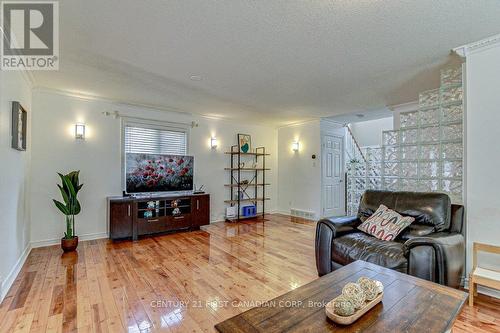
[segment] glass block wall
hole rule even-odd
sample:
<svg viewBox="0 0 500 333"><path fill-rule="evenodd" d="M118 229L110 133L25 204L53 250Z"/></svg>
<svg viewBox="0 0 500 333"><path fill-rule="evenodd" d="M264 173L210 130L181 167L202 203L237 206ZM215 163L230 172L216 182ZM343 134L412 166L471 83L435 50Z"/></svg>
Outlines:
<svg viewBox="0 0 500 333"><path fill-rule="evenodd" d="M360 198L365 189L375 189L411 191L442 192L449 194L453 203L462 203L463 187L463 93L461 68L442 70L440 88L424 92L419 95L419 110L400 114L400 130L383 131L383 147L367 148L364 153L368 162L349 163L347 167L347 212L350 216L356 214Z"/></svg>

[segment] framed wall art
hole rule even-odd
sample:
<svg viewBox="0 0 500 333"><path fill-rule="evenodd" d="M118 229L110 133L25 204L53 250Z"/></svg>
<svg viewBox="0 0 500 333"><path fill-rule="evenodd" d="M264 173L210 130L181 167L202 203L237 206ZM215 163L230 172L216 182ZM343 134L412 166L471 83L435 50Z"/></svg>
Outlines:
<svg viewBox="0 0 500 333"><path fill-rule="evenodd" d="M20 103L16 101L12 101L12 141L11 145L13 149L19 150L21 151L25 151L27 147L27 114L26 110L22 107Z"/></svg>
<svg viewBox="0 0 500 333"><path fill-rule="evenodd" d="M251 152L251 136L247 134L238 134L238 145L241 153L247 153Z"/></svg>

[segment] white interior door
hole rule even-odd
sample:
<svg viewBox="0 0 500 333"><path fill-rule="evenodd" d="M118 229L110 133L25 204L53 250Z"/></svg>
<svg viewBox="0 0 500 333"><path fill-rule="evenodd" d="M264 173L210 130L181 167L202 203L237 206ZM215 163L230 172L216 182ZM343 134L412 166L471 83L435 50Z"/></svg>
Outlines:
<svg viewBox="0 0 500 333"><path fill-rule="evenodd" d="M341 216L345 215L344 194L344 172L343 167L344 163L343 159L344 153L343 137L334 135L325 135L322 136L322 193L323 215L324 217L335 216Z"/></svg>

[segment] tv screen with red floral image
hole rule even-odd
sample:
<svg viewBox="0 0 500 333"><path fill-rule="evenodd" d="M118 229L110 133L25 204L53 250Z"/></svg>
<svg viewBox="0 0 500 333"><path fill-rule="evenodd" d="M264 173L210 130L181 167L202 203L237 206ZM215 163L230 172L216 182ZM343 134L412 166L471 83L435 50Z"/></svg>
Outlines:
<svg viewBox="0 0 500 333"><path fill-rule="evenodd" d="M152 154L126 153L126 193L156 192L187 191L193 190L194 156L168 155Z"/></svg>

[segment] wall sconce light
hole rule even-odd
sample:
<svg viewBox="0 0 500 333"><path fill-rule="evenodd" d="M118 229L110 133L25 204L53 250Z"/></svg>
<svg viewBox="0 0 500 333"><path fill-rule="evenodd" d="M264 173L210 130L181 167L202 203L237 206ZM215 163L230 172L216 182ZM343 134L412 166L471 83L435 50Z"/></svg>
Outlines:
<svg viewBox="0 0 500 333"><path fill-rule="evenodd" d="M85 140L85 125L81 123L77 123L76 125L75 123L75 139Z"/></svg>
<svg viewBox="0 0 500 333"><path fill-rule="evenodd" d="M293 142L292 145L292 149L294 152L298 152L299 150L299 142L297 141L295 142Z"/></svg>
<svg viewBox="0 0 500 333"><path fill-rule="evenodd" d="M212 137L210 141L211 150L212 149L216 149L218 145L218 143L217 138L213 137Z"/></svg>

